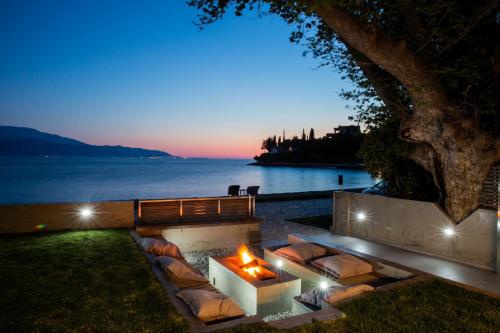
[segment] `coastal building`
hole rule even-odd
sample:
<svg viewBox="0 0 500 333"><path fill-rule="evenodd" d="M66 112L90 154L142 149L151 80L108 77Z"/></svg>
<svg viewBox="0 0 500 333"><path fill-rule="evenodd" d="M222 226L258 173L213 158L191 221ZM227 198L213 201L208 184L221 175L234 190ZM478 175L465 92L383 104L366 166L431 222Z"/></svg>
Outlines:
<svg viewBox="0 0 500 333"><path fill-rule="evenodd" d="M333 133L327 133L326 136L330 138L332 138L338 135L344 135L357 136L361 134L360 126L356 125L349 125L345 126L341 125L335 128Z"/></svg>

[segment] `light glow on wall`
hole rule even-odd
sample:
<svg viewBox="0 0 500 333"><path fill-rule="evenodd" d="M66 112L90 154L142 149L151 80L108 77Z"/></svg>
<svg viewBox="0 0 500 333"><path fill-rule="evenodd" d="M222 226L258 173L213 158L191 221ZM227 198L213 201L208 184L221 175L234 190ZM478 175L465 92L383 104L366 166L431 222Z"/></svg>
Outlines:
<svg viewBox="0 0 500 333"><path fill-rule="evenodd" d="M81 217L87 219L91 217L92 217L93 213L94 213L92 209L88 207L82 207L84 208L80 209L79 213Z"/></svg>
<svg viewBox="0 0 500 333"><path fill-rule="evenodd" d="M450 227L447 227L443 229L443 234L448 237L452 237L454 236L456 232L455 232L454 228Z"/></svg>
<svg viewBox="0 0 500 333"><path fill-rule="evenodd" d="M356 215L357 220L360 222L364 221L366 218L366 214L363 212L358 212Z"/></svg>

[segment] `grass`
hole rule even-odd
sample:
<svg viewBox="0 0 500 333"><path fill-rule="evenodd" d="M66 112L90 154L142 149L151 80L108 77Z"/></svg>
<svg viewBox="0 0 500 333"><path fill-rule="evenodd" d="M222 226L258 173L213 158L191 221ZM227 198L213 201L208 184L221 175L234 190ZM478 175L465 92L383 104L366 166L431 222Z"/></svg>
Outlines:
<svg viewBox="0 0 500 333"><path fill-rule="evenodd" d="M304 217L300 218L288 219L288 221L289 221L305 225L317 227L329 230L333 222L333 216L330 214L326 215L317 216L309 217Z"/></svg>
<svg viewBox="0 0 500 333"><path fill-rule="evenodd" d="M43 235L1 237L0 266L0 332L142 332L187 331L187 324L168 301L164 291L149 269L149 265L125 230L111 230L107 231L84 231L55 233Z"/></svg>
<svg viewBox="0 0 500 333"><path fill-rule="evenodd" d="M149 265L125 230L64 232L41 235L0 237L0 332L189 332L189 326L168 301L166 294L149 269ZM353 333L360 332L497 332L500 325L500 300L434 280L416 284L388 292L381 292L341 305L341 309L347 314L346 318L335 322L317 322L286 331L290 333L309 332ZM266 332L278 332L265 324L244 325L227 331L241 333Z"/></svg>
<svg viewBox="0 0 500 333"><path fill-rule="evenodd" d="M343 305L339 308L348 314L347 318L341 322L344 332L485 332L497 332L500 325L500 300L496 299L449 284L436 280L428 282L422 282L388 292L375 293L370 298L360 299Z"/></svg>
<svg viewBox="0 0 500 333"><path fill-rule="evenodd" d="M496 299L449 284L436 280L421 282L387 292L378 292L371 295L339 306L340 310L346 313L346 318L332 322L316 322L285 332L296 333L301 332L362 333L419 332L447 333L451 332L498 333L500 325L500 300ZM240 327L239 329L230 331L239 333L256 332L277 332L260 324Z"/></svg>

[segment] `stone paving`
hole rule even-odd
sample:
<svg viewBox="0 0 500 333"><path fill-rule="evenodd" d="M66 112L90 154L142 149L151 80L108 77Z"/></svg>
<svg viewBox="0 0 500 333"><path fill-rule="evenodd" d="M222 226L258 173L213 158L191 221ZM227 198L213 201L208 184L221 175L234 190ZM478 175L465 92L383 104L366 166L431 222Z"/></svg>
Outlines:
<svg viewBox="0 0 500 333"><path fill-rule="evenodd" d="M287 221L287 219L294 218L308 217L332 214L333 199L311 199L307 200L280 201L272 202L256 202L256 216L265 219L261 226L262 240L270 240L287 238L288 234L293 233L300 233L307 236L311 236L325 233L325 229L309 226Z"/></svg>

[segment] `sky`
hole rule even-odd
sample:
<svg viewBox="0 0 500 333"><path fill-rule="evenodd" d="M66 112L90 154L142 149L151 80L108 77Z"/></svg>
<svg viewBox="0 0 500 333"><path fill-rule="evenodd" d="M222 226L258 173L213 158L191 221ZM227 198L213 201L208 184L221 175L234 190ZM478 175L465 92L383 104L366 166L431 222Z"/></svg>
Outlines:
<svg viewBox="0 0 500 333"><path fill-rule="evenodd" d="M163 150L175 155L189 157L248 158L260 153L262 138L285 131L288 136L301 133L303 128L314 128L317 136L330 131L339 124L350 124L347 118L353 112L345 108L346 102L338 96L340 89L349 87L349 83L341 80L339 74L328 68L317 68L319 61L302 55L306 48L289 43L290 27L278 17L268 15L261 17L254 13L241 17L230 15L200 31L195 24L197 12L182 0L156 1L43 1L1 0L0 6L0 125L24 126L77 139L92 144L120 145Z"/></svg>

